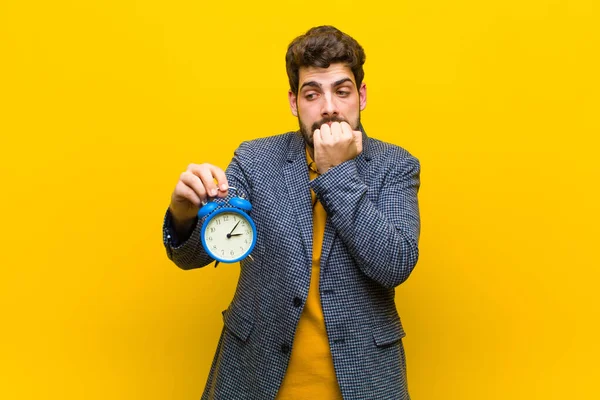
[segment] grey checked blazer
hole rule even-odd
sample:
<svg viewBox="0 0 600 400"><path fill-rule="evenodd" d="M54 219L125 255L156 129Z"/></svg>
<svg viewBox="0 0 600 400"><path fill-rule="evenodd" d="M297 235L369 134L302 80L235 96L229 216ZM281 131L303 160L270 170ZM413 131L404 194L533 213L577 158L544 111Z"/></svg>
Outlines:
<svg viewBox="0 0 600 400"><path fill-rule="evenodd" d="M420 225L417 197L420 167L418 160L400 147L369 138L363 133L363 152L354 159L342 163L310 182L302 136L295 132L245 142L240 145L226 171L228 182L252 202L253 208L250 214L256 223L258 238L251 259L242 260L238 286L230 305L224 313L224 326L202 399L274 399L286 371L296 328L309 289L312 254L312 213L309 187L314 190L328 214L321 257L320 294L328 338L336 374L344 399L408 399L405 358L402 340L405 334L394 303L394 288L406 280L417 262ZM168 257L182 269L198 268L213 262L203 250L198 236L202 221L198 222L191 237L180 244L173 244L168 211L162 233Z"/></svg>

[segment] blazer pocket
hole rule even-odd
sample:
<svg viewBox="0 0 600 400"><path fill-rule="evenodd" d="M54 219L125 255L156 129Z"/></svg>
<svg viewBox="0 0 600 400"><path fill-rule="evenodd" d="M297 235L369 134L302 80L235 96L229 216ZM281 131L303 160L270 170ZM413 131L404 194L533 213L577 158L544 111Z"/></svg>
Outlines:
<svg viewBox="0 0 600 400"><path fill-rule="evenodd" d="M242 341L246 343L254 325L254 319L250 313L247 313L236 307L233 306L223 312L223 318L225 327L235 336Z"/></svg>
<svg viewBox="0 0 600 400"><path fill-rule="evenodd" d="M376 346L381 347L386 347L392 345L397 342L401 339L406 336L406 335L399 318L388 320L376 327L373 331L373 336Z"/></svg>

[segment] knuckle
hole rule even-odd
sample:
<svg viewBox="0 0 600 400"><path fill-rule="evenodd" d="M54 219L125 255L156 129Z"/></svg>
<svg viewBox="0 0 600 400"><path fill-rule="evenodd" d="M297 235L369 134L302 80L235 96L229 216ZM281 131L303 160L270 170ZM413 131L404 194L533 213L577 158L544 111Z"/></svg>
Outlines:
<svg viewBox="0 0 600 400"><path fill-rule="evenodd" d="M195 205L198 205L200 202L199 196L191 189L190 188L187 192L187 196L186 197L189 201Z"/></svg>
<svg viewBox="0 0 600 400"><path fill-rule="evenodd" d="M173 191L172 198L178 199L176 198L187 198L186 193L187 195L187 188L184 184L178 183Z"/></svg>

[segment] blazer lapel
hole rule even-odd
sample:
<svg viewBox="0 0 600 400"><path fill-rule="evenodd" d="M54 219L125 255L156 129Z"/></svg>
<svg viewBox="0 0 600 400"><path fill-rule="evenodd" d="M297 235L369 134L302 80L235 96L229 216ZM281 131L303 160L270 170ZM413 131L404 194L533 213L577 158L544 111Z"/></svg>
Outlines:
<svg viewBox="0 0 600 400"><path fill-rule="evenodd" d="M292 135L288 149L286 164L283 170L286 188L288 193L289 201L296 216L301 237L306 256L309 261L312 259L312 215L310 189L308 185L309 181L308 166L306 161L304 140L299 132Z"/></svg>

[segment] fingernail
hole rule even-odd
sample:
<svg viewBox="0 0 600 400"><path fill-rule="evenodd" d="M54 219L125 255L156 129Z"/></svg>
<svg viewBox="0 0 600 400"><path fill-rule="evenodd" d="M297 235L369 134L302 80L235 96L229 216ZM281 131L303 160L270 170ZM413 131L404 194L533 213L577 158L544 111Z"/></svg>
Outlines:
<svg viewBox="0 0 600 400"><path fill-rule="evenodd" d="M217 195L217 191L216 189L212 189L210 193L211 193L211 196L215 196Z"/></svg>
<svg viewBox="0 0 600 400"><path fill-rule="evenodd" d="M228 187L226 184L222 184L220 187L222 191L226 191Z"/></svg>

